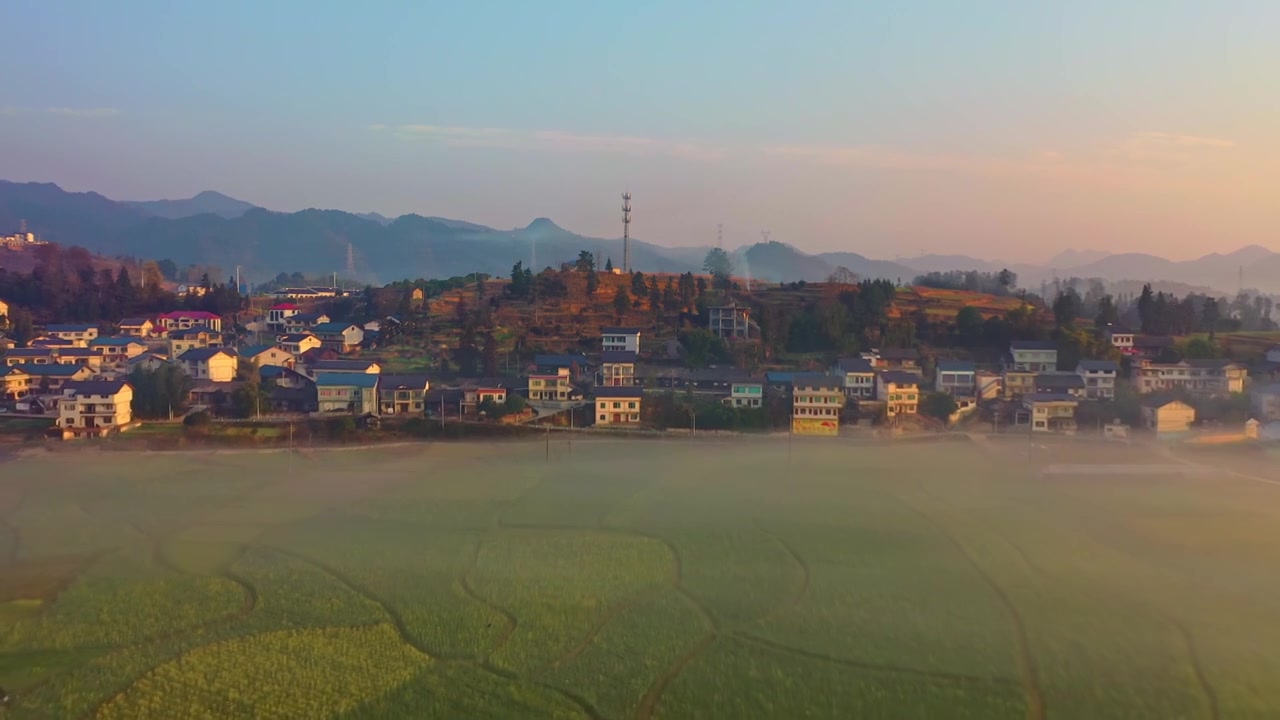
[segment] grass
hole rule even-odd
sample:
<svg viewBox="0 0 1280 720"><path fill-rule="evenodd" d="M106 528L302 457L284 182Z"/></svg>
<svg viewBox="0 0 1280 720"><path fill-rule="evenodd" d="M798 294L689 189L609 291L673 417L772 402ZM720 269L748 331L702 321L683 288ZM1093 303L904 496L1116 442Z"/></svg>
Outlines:
<svg viewBox="0 0 1280 720"><path fill-rule="evenodd" d="M1041 474L1044 465L1175 463L1157 449L998 443L864 445L756 440L729 443L559 441L547 463L543 443L445 444L299 455L111 453L23 458L0 465L0 525L13 531L0 562L0 683L14 698L5 717L518 717L609 718L698 717L1197 718L1269 716L1280 702L1280 577L1270 570L1280 542L1280 508L1275 465L1252 455L1177 453L1177 460L1238 471L1197 476Z"/></svg>

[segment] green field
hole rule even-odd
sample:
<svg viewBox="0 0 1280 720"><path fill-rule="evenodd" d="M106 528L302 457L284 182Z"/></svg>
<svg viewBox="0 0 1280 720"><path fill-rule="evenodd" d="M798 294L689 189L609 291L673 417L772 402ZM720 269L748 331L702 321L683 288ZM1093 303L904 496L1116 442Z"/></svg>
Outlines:
<svg viewBox="0 0 1280 720"><path fill-rule="evenodd" d="M1169 472L1168 465L1198 461L1145 450L1084 445L1040 447L1023 441L877 445L822 441L688 441L469 442L301 455L70 453L25 457L0 464L0 684L12 697L5 718L1065 718L1259 718L1280 716L1280 486L1257 474L1278 466L1253 457L1244 474ZM1233 456L1219 452L1211 465L1229 466Z"/></svg>

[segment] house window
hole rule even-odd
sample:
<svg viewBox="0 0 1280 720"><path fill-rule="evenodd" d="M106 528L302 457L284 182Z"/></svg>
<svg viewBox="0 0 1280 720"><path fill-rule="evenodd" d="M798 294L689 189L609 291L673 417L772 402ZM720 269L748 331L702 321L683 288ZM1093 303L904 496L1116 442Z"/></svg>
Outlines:
<svg viewBox="0 0 1280 720"><path fill-rule="evenodd" d="M607 421L607 416L603 414L599 414L599 420L602 421Z"/></svg>
<svg viewBox="0 0 1280 720"><path fill-rule="evenodd" d="M637 403L633 402L629 402L628 405L628 409L636 409L637 407Z"/></svg>
<svg viewBox="0 0 1280 720"><path fill-rule="evenodd" d="M621 409L621 402L613 402L612 404L612 408L615 409Z"/></svg>

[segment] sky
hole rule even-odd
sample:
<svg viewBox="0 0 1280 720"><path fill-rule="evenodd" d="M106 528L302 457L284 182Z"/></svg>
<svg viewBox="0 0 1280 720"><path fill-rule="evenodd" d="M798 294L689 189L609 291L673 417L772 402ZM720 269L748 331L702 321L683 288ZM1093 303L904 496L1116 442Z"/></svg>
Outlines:
<svg viewBox="0 0 1280 720"><path fill-rule="evenodd" d="M751 2L654 0L625 4L595 0L332 3L288 0L219 2L4 0L0 14L9 41L0 77L0 179L49 182L118 199L178 198L213 189L278 211L318 207L397 215L416 211L511 229L543 215L585 236L620 237L620 192L633 193L632 236L670 246L712 244L722 224L726 247L758 242L763 232L808 251L851 251L882 259L941 252L1024 262L1042 261L1066 248L1150 252L1179 260L1256 243L1280 251L1280 42L1280 3L1273 0L1078 2Z"/></svg>

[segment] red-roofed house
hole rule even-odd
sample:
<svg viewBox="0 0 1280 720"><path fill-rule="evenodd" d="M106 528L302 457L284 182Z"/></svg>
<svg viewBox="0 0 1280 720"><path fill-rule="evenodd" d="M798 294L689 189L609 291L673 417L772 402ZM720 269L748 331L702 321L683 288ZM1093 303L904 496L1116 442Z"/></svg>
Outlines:
<svg viewBox="0 0 1280 720"><path fill-rule="evenodd" d="M289 302L283 302L274 305L269 309L266 322L268 330L279 333L284 331L286 327L286 319L299 313L299 309L297 305Z"/></svg>

